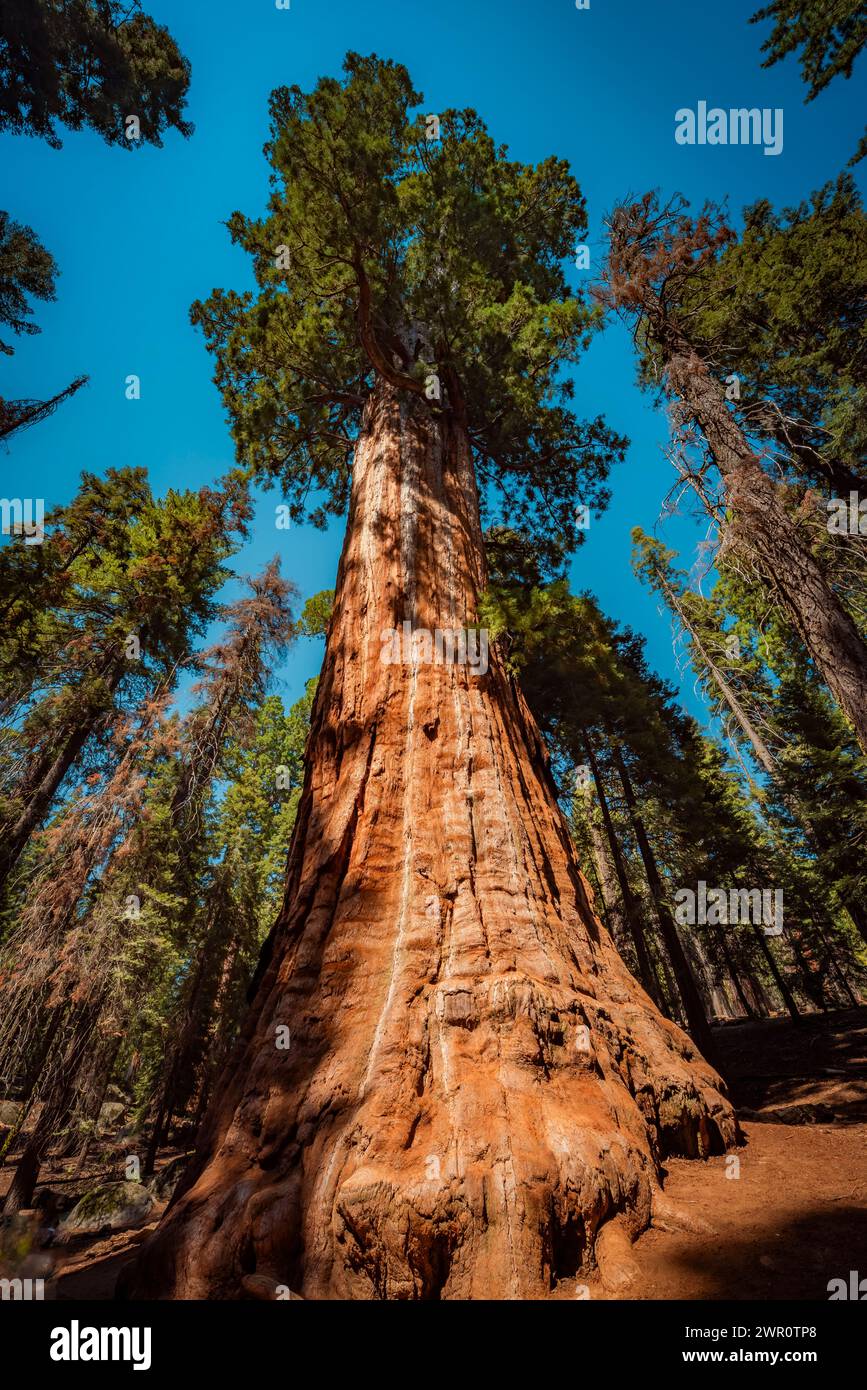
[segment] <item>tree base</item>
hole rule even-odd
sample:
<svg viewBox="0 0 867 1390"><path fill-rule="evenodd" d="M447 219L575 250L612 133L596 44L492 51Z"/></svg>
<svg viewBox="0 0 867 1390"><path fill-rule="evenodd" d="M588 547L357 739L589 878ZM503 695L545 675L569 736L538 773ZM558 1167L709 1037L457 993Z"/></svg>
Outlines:
<svg viewBox="0 0 867 1390"><path fill-rule="evenodd" d="M623 995L604 1002L515 974L486 979L483 987L447 985L431 990L427 1020L390 1083L337 1124L326 1114L306 1113L285 1151L274 1128L281 1106L275 1097L259 1111L265 1125L253 1166L229 1145L169 1214L167 1223L144 1253L132 1289L136 1296L250 1298L243 1280L253 1274L309 1299L517 1299L545 1297L561 1280L588 1275L596 1266L596 1242L615 1217L620 1238L632 1241L649 1226L660 1196L659 1166L668 1154L704 1158L739 1142L738 1126L716 1075L681 1032L631 997L639 988L627 979ZM431 1055L445 1046L458 1083L439 1101L430 1093ZM282 1167L291 1152L291 1170L279 1177L271 1165ZM602 1272L610 1286L612 1254Z"/></svg>
<svg viewBox="0 0 867 1390"><path fill-rule="evenodd" d="M468 627L484 580L481 537L468 441L458 422L384 388L371 397L356 455L351 510L325 661L311 721L310 758L289 859L285 906L264 954L253 1017L206 1125L195 1165L129 1284L136 1297L248 1298L252 1275L310 1299L503 1299L543 1297L561 1280L592 1268L597 1235L616 1215L630 1240L649 1224L661 1159L669 1152L705 1156L738 1141L736 1122L715 1074L680 1030L663 1018L622 962L597 916L557 800L541 738L524 701L493 648L488 670L436 659L420 645L399 661L384 661L382 635L406 623L427 633Z"/></svg>

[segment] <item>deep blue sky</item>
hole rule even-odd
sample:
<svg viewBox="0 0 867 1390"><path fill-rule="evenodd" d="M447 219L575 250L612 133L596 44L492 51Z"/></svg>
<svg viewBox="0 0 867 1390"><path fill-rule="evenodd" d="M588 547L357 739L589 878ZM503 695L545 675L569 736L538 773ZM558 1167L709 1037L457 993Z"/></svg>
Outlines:
<svg viewBox="0 0 867 1390"><path fill-rule="evenodd" d="M796 58L762 71L759 47L769 27L746 23L759 0L731 0L723 6L689 0L591 0L590 11L577 11L572 0L363 0L291 0L291 11L280 11L270 0L149 0L144 7L169 27L193 66L189 116L197 127L189 142L170 132L163 148L129 152L105 146L95 135L64 133L61 151L34 139L0 137L1 206L36 230L61 267L56 304L35 306L41 335L18 340L15 358L1 360L0 395L47 396L83 372L91 383L48 421L20 435L0 462L0 496L44 496L47 507L73 495L81 468L146 465L154 490L211 483L232 461L233 449L201 336L188 324L188 304L217 286L243 288L250 282L244 254L231 246L222 222L235 208L256 215L267 197L267 167L260 151L267 134L267 96L278 83L311 87L321 74L337 74L347 49L405 62L428 111L473 105L516 158L532 162L552 153L568 158L588 201L594 255L600 245L602 217L622 196L656 186L694 200L728 198L734 214L760 196L784 206L800 200L843 168L863 128L863 57L849 83L840 79L808 106ZM577 406L589 417L599 412L632 441L627 463L615 472L610 510L591 530L573 565L573 587L593 589L608 613L646 633L651 662L677 681L669 621L629 571L630 528L653 529L673 475L662 454L666 420L638 390L626 331L614 324L593 345L578 374ZM273 492L261 504L250 544L234 564L250 573L276 552L304 595L333 585L343 528L275 530ZM784 108L783 154L767 158L760 147L680 147L674 141L674 112L704 99L710 105ZM285 664L283 697L295 699L321 662L321 643L303 642ZM699 531L688 521L673 520L659 533L692 563ZM127 402L123 383L130 372L142 377L142 400ZM698 711L689 676L682 697Z"/></svg>

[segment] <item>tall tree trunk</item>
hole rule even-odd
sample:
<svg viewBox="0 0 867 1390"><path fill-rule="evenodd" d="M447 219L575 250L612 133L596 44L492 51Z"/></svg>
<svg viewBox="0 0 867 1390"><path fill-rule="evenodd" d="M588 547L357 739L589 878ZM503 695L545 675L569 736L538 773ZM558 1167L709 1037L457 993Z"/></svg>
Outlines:
<svg viewBox="0 0 867 1390"><path fill-rule="evenodd" d="M447 661L384 663L382 633L407 621L430 632L472 625L484 575L477 498L466 433L457 416L379 384L367 405L355 460L350 511L324 665L313 710L305 783L290 852L284 905L263 955L256 998L241 1045L214 1098L188 1178L126 1283L131 1296L242 1298L244 1276L259 1273L312 1298L520 1298L538 1296L591 1261L598 1227L619 1213L631 1235L647 1226L664 1151L707 1153L737 1140L737 1126L718 1079L684 1034L661 1016L624 965L592 911L537 729L496 652L485 675Z"/></svg>
<svg viewBox="0 0 867 1390"><path fill-rule="evenodd" d="M607 839L591 810L588 819L588 832L594 871L600 899L604 910L604 920L615 942L619 942L624 931L623 910L619 895L617 879Z"/></svg>
<svg viewBox="0 0 867 1390"><path fill-rule="evenodd" d="M819 563L798 535L775 490L723 396L721 387L695 352L680 349L668 356L669 382L703 432L721 474L732 514L729 532L733 543L743 561L754 566L765 585L773 592L810 653L823 680L851 724L862 749L867 754L867 649L855 624L826 579Z"/></svg>
<svg viewBox="0 0 867 1390"><path fill-rule="evenodd" d="M862 904L852 901L846 901L844 905L847 912L854 926L863 940L867 943L867 913Z"/></svg>
<svg viewBox="0 0 867 1390"><path fill-rule="evenodd" d="M706 1057L713 1057L714 1048L711 1031L702 999L678 934L666 897L665 891L639 808L630 776L621 749L613 735L610 735L614 761L622 786L651 893L655 904L663 941L673 970L691 1034Z"/></svg>
<svg viewBox="0 0 867 1390"><path fill-rule="evenodd" d="M33 1131L26 1143L2 1207L5 1216L31 1206L45 1155L71 1112L82 1069L91 1050L94 1030L100 1014L101 1003L98 999L78 1006L68 1021L68 1033L47 1084L40 1093L41 1109Z"/></svg>
<svg viewBox="0 0 867 1390"><path fill-rule="evenodd" d="M78 1156L74 1172L75 1177L81 1176L95 1135L99 1135L99 1121L123 1038L119 1035L105 1048L97 1048L95 1052L91 1082L93 1087L84 1116L86 1120L92 1121L95 1130L86 1132L85 1136L79 1147Z"/></svg>
<svg viewBox="0 0 867 1390"><path fill-rule="evenodd" d="M724 929L717 927L714 933L721 950L728 974L734 986L737 997L748 1019L753 1019L757 1016L754 1008L746 993L740 971L732 952Z"/></svg>
<svg viewBox="0 0 867 1390"><path fill-rule="evenodd" d="M216 944L213 916L210 912L198 954L196 967L188 993L176 1023L176 1030L168 1045L165 1065L161 1070L162 1083L158 1094L153 1127L145 1157L144 1176L153 1175L158 1150L165 1142L172 1119L179 1080L188 1061L190 1050L199 1022L199 1006L210 955Z"/></svg>
<svg viewBox="0 0 867 1390"><path fill-rule="evenodd" d="M222 964L220 981L213 1004L205 1054L206 1060L201 1072L198 1097L193 1122L193 1134L197 1136L210 1099L213 1087L221 1072L232 1047L233 1038L231 1030L224 1025L227 1017L237 1022L236 1012L231 1009L230 994L242 944L237 936L232 936Z"/></svg>
<svg viewBox="0 0 867 1390"><path fill-rule="evenodd" d="M757 761L771 777L775 777L778 771L775 761L765 742L759 734L733 689L709 654L701 639L697 628L690 620L679 597L662 573L658 572L659 581L665 592L669 605L690 636L722 696L752 747Z"/></svg>
<svg viewBox="0 0 867 1390"><path fill-rule="evenodd" d="M604 782L589 736L585 731L583 735L584 752L593 777L599 806L619 884L627 922L635 950L641 982L658 1007L662 1008L662 1000L658 982L649 956L642 917L642 907L631 886L623 856L615 831L608 804Z"/></svg>
<svg viewBox="0 0 867 1390"><path fill-rule="evenodd" d="M830 940L821 923L821 918L817 913L813 913L810 920L820 940L828 952L831 967L836 973L839 980L853 1007L857 1007L860 1001L855 995L848 979L840 964L838 957L838 946L834 941Z"/></svg>
<svg viewBox="0 0 867 1390"><path fill-rule="evenodd" d="M59 747L47 746L36 754L20 783L12 788L12 795L20 806L19 814L3 830L0 846L0 894L31 837L45 819L64 778L77 761L87 741L95 731L105 710L97 705L91 705L81 716ZM123 675L124 664L116 659L105 681L108 696L112 697Z"/></svg>
<svg viewBox="0 0 867 1390"><path fill-rule="evenodd" d="M750 925L761 951L764 956L781 997L788 1012L793 1021L798 1022L802 1017L791 991L781 973L763 930L751 918Z"/></svg>

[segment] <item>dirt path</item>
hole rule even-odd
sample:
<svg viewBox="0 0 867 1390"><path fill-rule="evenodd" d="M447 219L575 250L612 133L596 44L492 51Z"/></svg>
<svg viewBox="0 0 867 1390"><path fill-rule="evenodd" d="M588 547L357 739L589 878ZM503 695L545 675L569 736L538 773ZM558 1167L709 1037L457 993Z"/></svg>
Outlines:
<svg viewBox="0 0 867 1390"><path fill-rule="evenodd" d="M673 1204L712 1229L714 1234L649 1230L631 1249L638 1275L625 1296L638 1299L827 1300L827 1282L856 1270L867 1277L867 1008L808 1018L798 1027L786 1019L727 1025L717 1030L716 1040L747 1142L736 1154L701 1162L669 1160L664 1192ZM598 1278L586 1281L591 1298L612 1299Z"/></svg>
<svg viewBox="0 0 867 1390"><path fill-rule="evenodd" d="M632 1248L639 1275L625 1296L637 1299L827 1300L827 1282L857 1269L867 1276L867 1125L861 1124L837 1128L747 1121L744 1128L748 1143L739 1153L739 1176L726 1177L732 1163L722 1156L705 1162L671 1160L665 1190L674 1205L713 1228L714 1233L673 1233L651 1229ZM598 1279L586 1281L592 1298L611 1298Z"/></svg>

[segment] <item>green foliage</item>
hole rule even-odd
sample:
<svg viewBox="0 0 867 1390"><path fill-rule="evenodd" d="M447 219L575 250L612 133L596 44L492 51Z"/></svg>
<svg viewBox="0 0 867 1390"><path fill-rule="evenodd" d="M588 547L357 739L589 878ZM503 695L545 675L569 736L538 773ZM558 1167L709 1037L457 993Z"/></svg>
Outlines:
<svg viewBox="0 0 867 1390"><path fill-rule="evenodd" d="M287 849L293 829L303 777L304 753L316 680L309 681L305 695L286 713L279 696L265 696L227 743L207 785L202 788L204 811L202 816L186 815L177 854L161 853L175 893L158 905L167 909L158 938L161 948L138 990L141 1005L128 1035L127 1050L138 1059L137 1094L143 1117L153 1106L154 1095L161 1095L166 1127L172 1113L182 1114L194 1096L205 1098L237 1034L246 1009L246 992L263 941L275 918L282 895ZM174 779L155 789L154 812L146 818L155 827L168 825L177 836L176 790L183 776L176 762ZM190 741L181 739L181 761ZM149 901L154 902L149 882L146 888Z"/></svg>
<svg viewBox="0 0 867 1390"><path fill-rule="evenodd" d="M13 221L7 212L0 211L0 323L8 326L16 335L37 333L40 329L29 320L33 311L28 302L28 297L52 301L55 297L56 262L41 244L32 228ZM11 356L14 350L11 345L0 340L0 352Z"/></svg>
<svg viewBox="0 0 867 1390"><path fill-rule="evenodd" d="M350 53L344 64L345 82L323 77L312 92L280 87L271 96L271 137L266 147L273 189L266 217L255 221L237 212L228 220L232 239L253 257L258 293L218 290L191 310L217 359L216 378L228 411L241 462L262 479L279 479L295 517L301 519L311 487L326 495L311 517L319 525L346 504L351 454L362 411L377 374L407 392L423 395L428 374L437 373L450 408L464 413L480 478L501 484L513 513L524 518L544 504L544 518L575 543L575 497L598 509L606 502L605 476L625 445L598 420L582 424L568 407L573 387L563 371L577 361L600 317L569 290L561 263L586 229L584 200L564 161L551 157L532 167L509 159L473 110L441 112L439 141L427 141L425 118L411 113L421 100L403 66Z"/></svg>
<svg viewBox="0 0 867 1390"><path fill-rule="evenodd" d="M148 692L170 689L193 658L191 645L217 614L216 594L229 574L222 562L233 553L243 508L234 494L171 492L162 500L152 498L143 470L110 470L104 481L84 473L80 492L68 507L56 508L46 519L44 544L29 547L18 537L0 550L5 620L0 631L0 754L4 767L0 819L6 838L3 880L71 774L84 773L122 714L138 705Z"/></svg>
<svg viewBox="0 0 867 1390"><path fill-rule="evenodd" d="M323 590L307 599L304 605L297 627L298 636L312 637L325 637L333 608L334 590Z"/></svg>
<svg viewBox="0 0 867 1390"><path fill-rule="evenodd" d="M183 118L191 71L167 29L144 12L138 0L5 0L0 11L0 130L39 136L59 148L58 124L74 130L90 127L109 143L130 148L138 142L126 140L124 120L129 115L139 116L142 140L160 146L166 129L174 128L187 137L193 129Z"/></svg>
<svg viewBox="0 0 867 1390"><path fill-rule="evenodd" d="M252 882L245 896L256 902L257 948L272 923L282 891L286 854L295 818L303 777L305 747L316 678L308 682L306 693L286 714L279 696L267 696L257 711L254 736L248 747L230 750L228 782L212 828L216 854L233 863L233 873L245 874Z"/></svg>
<svg viewBox="0 0 867 1390"><path fill-rule="evenodd" d="M851 850L863 835L841 804L852 795L857 749L826 751L825 787L833 780L834 804L848 826L836 855L806 841L801 827L796 835L772 797L676 706L673 689L648 670L641 637L606 620L590 595L571 595L565 579L536 583L533 543L514 534L495 553L511 562L503 569L492 563L492 583L482 599L481 617L515 674L546 737L583 857L600 893L606 874L597 857L603 829L597 794L604 795L616 838L608 853L621 856L634 897L648 896L633 818L624 804L621 765L627 772L670 907L676 887L705 883L727 887L770 883L785 888L787 935L775 948L782 986L817 1004L827 989L832 958L855 967L856 946L846 913L855 891ZM636 532L638 567L666 600L672 589L702 645L690 640L690 657L716 712L730 714L701 652L709 650L739 692L752 680L757 645L744 636L743 659L732 673L725 639L741 630L727 611L721 621L722 593L713 604L687 591L664 546ZM749 929L726 932L698 926L682 930L694 973L715 991L734 978L749 1008L778 987ZM765 695L778 701L779 741L792 743L796 723L781 694L791 686L777 671L763 674ZM601 781L589 797L574 790L574 768L587 766L590 758ZM667 949L651 928L652 905L644 928L651 954L666 969ZM638 967L629 937L617 932L620 950ZM844 737L842 720L834 713L838 736ZM744 744L744 733L736 727L736 746Z"/></svg>
<svg viewBox="0 0 867 1390"><path fill-rule="evenodd" d="M808 88L807 101L813 100L835 76L842 74L847 80L851 75L853 63L867 41L867 14L862 0L824 0L823 4L812 0L773 0L751 17L752 24L773 19L773 30L762 46L762 51L768 54L762 66L769 67L800 49L801 75Z"/></svg>
<svg viewBox="0 0 867 1390"><path fill-rule="evenodd" d="M685 574L675 566L675 554L637 529L633 532L635 571L658 593L680 623L690 663L746 772L750 793L765 826L765 838L784 861L794 898L810 916L820 904L819 918L831 936L840 933L840 954L862 950L851 936L850 920L867 941L867 884L861 847L867 834L867 763L847 724L819 679L801 642L758 585L720 563L709 598L691 591Z"/></svg>
<svg viewBox="0 0 867 1390"><path fill-rule="evenodd" d="M682 311L697 349L722 379L733 371L740 377L742 404L735 407L749 430L771 441L781 463L827 490L829 485L845 495L867 477L867 223L860 194L850 176L842 176L799 205L777 214L766 199L745 209L743 232L706 265L690 286Z"/></svg>
<svg viewBox="0 0 867 1390"><path fill-rule="evenodd" d="M194 1101L203 1104L243 1018L247 985L278 906L303 774L303 757L315 681L289 714L268 690L271 663L294 637L293 589L272 562L230 606L216 607L214 592L227 576L220 561L232 551L229 530L246 516L244 497L233 490L152 498L143 472L129 469L100 480L87 475L75 501L52 516L41 558L30 576L41 618L29 640L44 664L23 702L23 714L3 729L8 744L28 750L3 808L10 823L20 814L31 778L84 723L84 755L53 788L51 824L27 841L3 911L0 971L5 1009L0 1020L0 1068L15 1090L51 1120L69 1114L69 1135L92 1136L104 1082L114 1073L132 1090L140 1118L154 1114L153 1143ZM94 724L94 707L81 697L82 671L69 671L71 647L85 672L117 649L126 613L144 612L150 641L112 689L103 682L105 722ZM184 717L165 713L179 668L199 669L198 702ZM220 640L200 656L188 645L218 613L228 626ZM27 590L10 547L3 553L14 603ZM317 595L308 607L311 628L328 612L329 595ZM138 708L125 708L137 689Z"/></svg>
<svg viewBox="0 0 867 1390"><path fill-rule="evenodd" d="M849 79L855 61L867 41L867 14L862 0L772 0L751 18L752 24L770 19L774 21L772 32L761 47L768 55L762 66L769 67L800 49L801 75L808 89L805 101L810 102L839 74ZM867 154L867 132L849 163L854 165Z"/></svg>

